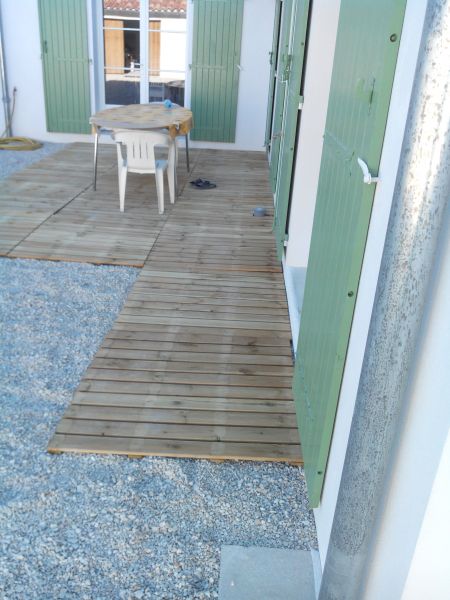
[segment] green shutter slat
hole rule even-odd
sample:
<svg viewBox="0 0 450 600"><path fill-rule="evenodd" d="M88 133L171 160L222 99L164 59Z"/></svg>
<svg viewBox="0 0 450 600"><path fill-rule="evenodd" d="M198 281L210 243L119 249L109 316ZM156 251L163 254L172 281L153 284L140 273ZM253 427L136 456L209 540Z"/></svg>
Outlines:
<svg viewBox="0 0 450 600"><path fill-rule="evenodd" d="M51 132L82 133L90 133L89 118L91 113L90 106L90 88L86 4L85 0L38 0L42 55L47 129Z"/></svg>
<svg viewBox="0 0 450 600"><path fill-rule="evenodd" d="M342 0L331 85L311 244L307 271L293 386L311 507L319 504L327 463L346 357L372 207L375 186L364 184L361 170L357 162L358 156L366 161L372 174L378 173L406 0Z"/></svg>
<svg viewBox="0 0 450 600"><path fill-rule="evenodd" d="M281 260L286 239L286 232L290 195L297 127L299 116L299 104L301 100L301 89L307 33L309 9L309 0L300 0L296 4L292 13L293 24L290 47L290 76L286 88L283 121L282 126L283 134L279 141L279 159L277 173L278 184L275 190L275 213L274 230L276 238L278 256Z"/></svg>
<svg viewBox="0 0 450 600"><path fill-rule="evenodd" d="M274 20L274 29L272 47L270 55L270 73L269 84L268 101L266 122L265 145L268 151L270 147L270 141L272 132L273 116L274 98L276 81L276 77L275 77L278 59L279 37L280 36L281 0L276 0Z"/></svg>
<svg viewBox="0 0 450 600"><path fill-rule="evenodd" d="M243 12L243 0L194 0L194 24L192 66L191 105L194 116L194 129L190 132L193 140L228 142L234 142L236 125L239 77L238 65L240 61Z"/></svg>
<svg viewBox="0 0 450 600"><path fill-rule="evenodd" d="M288 64L291 23L293 4L293 0L283 0L282 7L280 37L278 57L274 107L273 111L272 134L270 142L270 155L269 159L270 167L270 179L272 190L275 194L276 187L278 168L280 144L280 138L282 130L285 96L287 83L284 79L286 68Z"/></svg>

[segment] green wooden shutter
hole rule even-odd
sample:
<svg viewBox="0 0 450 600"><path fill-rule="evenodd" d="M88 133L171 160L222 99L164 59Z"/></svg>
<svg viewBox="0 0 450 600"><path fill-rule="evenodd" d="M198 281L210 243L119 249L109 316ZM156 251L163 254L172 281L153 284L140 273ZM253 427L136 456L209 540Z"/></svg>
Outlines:
<svg viewBox="0 0 450 600"><path fill-rule="evenodd" d="M374 185L364 184L357 158L362 158L367 163L372 174L377 174L380 160L406 0L342 0L326 125L324 143L297 352L294 381L294 391L311 507L319 503L326 468L345 362L375 189Z"/></svg>
<svg viewBox="0 0 450 600"><path fill-rule="evenodd" d="M282 4L281 0L276 0L274 23L274 29L272 47L270 54L270 73L268 99L266 125L265 144L267 151L269 151L272 132L273 116L274 98L276 83L277 66L280 31L281 5Z"/></svg>
<svg viewBox="0 0 450 600"><path fill-rule="evenodd" d="M88 121L91 113L90 107L89 65L86 5L86 0L38 0L39 12L47 126L47 130L51 132L87 133L91 131Z"/></svg>
<svg viewBox="0 0 450 600"><path fill-rule="evenodd" d="M294 152L296 141L297 125L299 117L299 107L301 99L301 87L307 34L309 7L309 0L299 0L295 5L293 16L294 20L291 39L290 53L291 59L287 85L284 114L282 128L280 153L278 167L278 184L275 191L275 207L274 230L276 237L278 255L281 261L286 237L286 226L288 211L292 176Z"/></svg>
<svg viewBox="0 0 450 600"><path fill-rule="evenodd" d="M224 142L234 142L236 125L243 10L243 0L194 0L194 23L192 65L191 107L194 115L194 128L191 132L191 139L198 140Z"/></svg>
<svg viewBox="0 0 450 600"><path fill-rule="evenodd" d="M280 144L282 132L283 119L286 88L291 58L289 53L293 0L283 0L282 7L281 26L276 81L275 98L273 114L272 133L270 143L270 155L269 159L270 167L270 179L272 190L275 194L277 178Z"/></svg>

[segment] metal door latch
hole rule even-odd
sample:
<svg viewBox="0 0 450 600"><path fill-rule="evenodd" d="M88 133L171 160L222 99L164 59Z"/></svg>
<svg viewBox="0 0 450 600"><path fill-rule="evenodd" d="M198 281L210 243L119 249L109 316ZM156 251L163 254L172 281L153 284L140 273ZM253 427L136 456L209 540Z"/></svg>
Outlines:
<svg viewBox="0 0 450 600"><path fill-rule="evenodd" d="M373 183L377 183L380 180L378 176L375 177L371 175L369 171L368 166L362 159L358 157L357 161L363 173L363 182L369 185Z"/></svg>

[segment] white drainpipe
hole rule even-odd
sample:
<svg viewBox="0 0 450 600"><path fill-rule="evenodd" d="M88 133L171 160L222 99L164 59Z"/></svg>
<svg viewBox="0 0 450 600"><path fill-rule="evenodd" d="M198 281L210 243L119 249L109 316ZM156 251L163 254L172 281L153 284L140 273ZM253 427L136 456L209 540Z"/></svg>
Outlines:
<svg viewBox="0 0 450 600"><path fill-rule="evenodd" d="M1 84L2 100L3 104L6 133L8 137L12 136L11 124L10 101L7 82L5 62L4 56L3 39L2 23L1 12L1 3L0 6L0 72Z"/></svg>

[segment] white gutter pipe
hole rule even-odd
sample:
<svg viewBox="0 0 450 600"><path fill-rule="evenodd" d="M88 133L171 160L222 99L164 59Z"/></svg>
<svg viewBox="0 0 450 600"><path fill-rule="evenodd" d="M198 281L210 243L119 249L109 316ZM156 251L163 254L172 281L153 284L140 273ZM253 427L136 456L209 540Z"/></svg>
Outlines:
<svg viewBox="0 0 450 600"><path fill-rule="evenodd" d="M11 120L10 104L10 100L7 82L5 62L4 56L3 39L2 21L1 14L1 2L0 5L0 73L1 83L2 99L4 111L5 127L6 137L12 137Z"/></svg>
<svg viewBox="0 0 450 600"><path fill-rule="evenodd" d="M450 62L450 0L428 0L426 16L389 223L354 413L320 592L318 600L361 600L365 598L365 586L370 569L372 546L377 535L377 525L383 510L383 496L389 484L389 468L394 452L394 443L400 434L399 417L406 401L406 389L419 333L442 224L450 194L450 101L449 84Z"/></svg>

